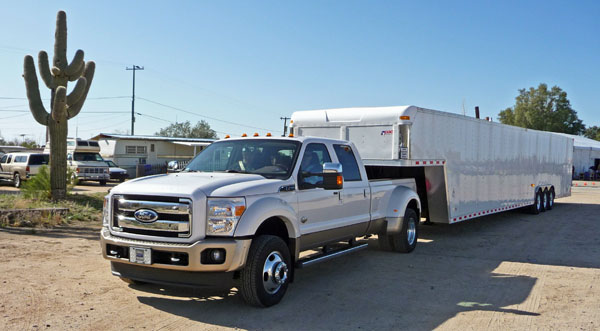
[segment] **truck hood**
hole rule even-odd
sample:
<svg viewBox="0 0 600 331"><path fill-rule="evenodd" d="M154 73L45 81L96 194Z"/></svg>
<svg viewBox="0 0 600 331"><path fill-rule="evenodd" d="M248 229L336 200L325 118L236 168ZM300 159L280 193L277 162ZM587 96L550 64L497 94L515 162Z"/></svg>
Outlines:
<svg viewBox="0 0 600 331"><path fill-rule="evenodd" d="M283 180L273 179L267 179L259 175L232 173L174 173L143 177L128 181L117 186L110 193L119 194L133 194L156 195L183 196L195 196L201 192L206 196L246 196L250 195L277 192Z"/></svg>

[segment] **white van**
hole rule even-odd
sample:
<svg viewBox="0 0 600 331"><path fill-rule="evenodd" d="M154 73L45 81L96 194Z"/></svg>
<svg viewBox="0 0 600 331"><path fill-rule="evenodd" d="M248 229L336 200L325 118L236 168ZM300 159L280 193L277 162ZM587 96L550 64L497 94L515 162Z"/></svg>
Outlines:
<svg viewBox="0 0 600 331"><path fill-rule="evenodd" d="M72 182L91 181L98 181L101 185L105 185L110 178L108 165L106 163L99 153L100 149L98 141L67 138L67 156L68 166L72 169L73 173L70 179ZM49 142L46 146L45 151L49 153Z"/></svg>

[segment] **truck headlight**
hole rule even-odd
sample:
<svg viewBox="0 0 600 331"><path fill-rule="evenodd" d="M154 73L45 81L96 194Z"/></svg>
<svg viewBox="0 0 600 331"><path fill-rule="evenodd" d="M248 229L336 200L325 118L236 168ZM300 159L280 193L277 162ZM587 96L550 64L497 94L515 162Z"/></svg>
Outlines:
<svg viewBox="0 0 600 331"><path fill-rule="evenodd" d="M104 197L103 210L103 218L102 223L104 227L108 227L109 226L110 210L109 212L110 202L110 198L108 195Z"/></svg>
<svg viewBox="0 0 600 331"><path fill-rule="evenodd" d="M207 207L207 221L206 234L211 235L232 236L238 221L244 212L246 207L244 198L208 198Z"/></svg>

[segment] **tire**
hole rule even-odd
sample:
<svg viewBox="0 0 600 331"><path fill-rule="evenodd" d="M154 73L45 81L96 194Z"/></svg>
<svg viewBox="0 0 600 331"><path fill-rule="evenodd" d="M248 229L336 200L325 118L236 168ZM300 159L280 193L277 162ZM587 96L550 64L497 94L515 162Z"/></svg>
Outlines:
<svg viewBox="0 0 600 331"><path fill-rule="evenodd" d="M545 212L547 210L545 209L546 203L546 196L545 191L540 190L538 193L539 195L540 193L541 201L541 212Z"/></svg>
<svg viewBox="0 0 600 331"><path fill-rule="evenodd" d="M550 210L553 208L554 204L555 195L554 188L552 187L548 190L546 198L547 203L545 204L547 205L546 210Z"/></svg>
<svg viewBox="0 0 600 331"><path fill-rule="evenodd" d="M22 182L19 173L15 173L13 177L13 181L14 187L19 188L21 186Z"/></svg>
<svg viewBox="0 0 600 331"><path fill-rule="evenodd" d="M545 189L542 194L543 194L544 202L544 207L543 205L544 211L550 210L549 203L548 204L549 198L549 190L547 189Z"/></svg>
<svg viewBox="0 0 600 331"><path fill-rule="evenodd" d="M69 180L70 184L74 185L78 185L80 182L75 174L72 174Z"/></svg>
<svg viewBox="0 0 600 331"><path fill-rule="evenodd" d="M383 234L379 234L379 246L384 250L405 253L411 253L416 247L418 236L418 216L416 211L410 208L405 211L404 220L400 233L391 235Z"/></svg>
<svg viewBox="0 0 600 331"><path fill-rule="evenodd" d="M107 182L106 180L101 180L103 181L99 181L100 186L104 186L108 183Z"/></svg>
<svg viewBox="0 0 600 331"><path fill-rule="evenodd" d="M279 303L285 294L288 286L291 274L291 260L289 250L286 244L281 238L270 235L263 235L253 239L249 252L245 268L242 270L240 276L242 297L246 303L260 307L268 307Z"/></svg>
<svg viewBox="0 0 600 331"><path fill-rule="evenodd" d="M543 203L541 193L542 192L538 191L535 194L535 199L533 205L531 205L530 210L531 213L535 215L536 215L543 211L542 209Z"/></svg>

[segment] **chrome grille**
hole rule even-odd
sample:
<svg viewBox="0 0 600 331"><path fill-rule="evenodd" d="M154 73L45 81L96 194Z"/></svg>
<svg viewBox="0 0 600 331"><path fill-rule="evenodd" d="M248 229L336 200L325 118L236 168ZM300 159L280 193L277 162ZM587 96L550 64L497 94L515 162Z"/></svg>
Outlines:
<svg viewBox="0 0 600 331"><path fill-rule="evenodd" d="M192 204L190 199L165 197L165 198L153 196L138 196L114 195L113 200L112 229L119 231L153 236L172 237L188 237L191 235L192 213ZM151 210L155 212L159 217L153 221L145 221L136 218L134 213L140 209Z"/></svg>

